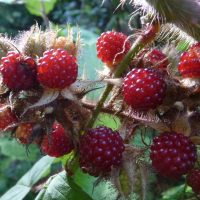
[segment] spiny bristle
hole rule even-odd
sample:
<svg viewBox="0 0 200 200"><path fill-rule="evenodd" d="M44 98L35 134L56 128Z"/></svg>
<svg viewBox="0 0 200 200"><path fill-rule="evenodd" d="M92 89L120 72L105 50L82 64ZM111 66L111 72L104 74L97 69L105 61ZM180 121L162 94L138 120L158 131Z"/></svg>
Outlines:
<svg viewBox="0 0 200 200"><path fill-rule="evenodd" d="M79 27L77 27L77 31L75 40L74 38L74 32L73 28L69 25L67 27L68 32L67 30L67 36L66 38L68 42L69 48L71 47L70 44L74 43L74 49L75 47L74 52L75 50L74 54L76 54L73 56L77 57L81 52L81 48L83 44L82 40L81 39L81 35Z"/></svg>
<svg viewBox="0 0 200 200"><path fill-rule="evenodd" d="M200 40L200 11L199 13L200 7L200 1L198 0L192 0L194 1L188 0L161 0L163 1L155 0L129 0L129 1L132 5L140 8L142 15L148 15L152 21L156 19L162 22L171 23L175 25L176 27L185 32L192 37L197 40ZM126 0L121 0L121 4L123 4L128 1Z"/></svg>
<svg viewBox="0 0 200 200"><path fill-rule="evenodd" d="M176 48L175 46L176 45L172 43L169 45L170 44L165 45L165 46L162 50L162 51L166 56L167 54L167 57L170 62L169 61L170 65L168 65L167 69L168 73L172 76L176 76L175 75L178 71L177 67L179 62L179 56L178 52L179 53Z"/></svg>
<svg viewBox="0 0 200 200"><path fill-rule="evenodd" d="M158 116L154 113L150 111L151 112L144 112L131 109L126 111L125 112L125 113L129 113L130 116L134 119L140 121L140 122L145 124L146 123L159 123L161 121Z"/></svg>
<svg viewBox="0 0 200 200"><path fill-rule="evenodd" d="M51 29L44 31L42 31L38 25L38 24L34 25L33 25L29 31L26 31L20 34L15 39L18 45L19 50L25 54L26 55L34 57L40 56L39 57L43 55L43 52L51 48L52 47L57 36L57 31L55 31Z"/></svg>
<svg viewBox="0 0 200 200"><path fill-rule="evenodd" d="M14 42L11 40L6 36L4 36L0 35L0 58L5 56L8 52L9 51L17 50L16 49Z"/></svg>
<svg viewBox="0 0 200 200"><path fill-rule="evenodd" d="M166 41L175 41L177 43L181 43L179 42L183 43L184 42L186 44L191 45L195 43L197 41L185 32L181 31L177 26L173 24L168 23L161 26L161 32L158 37L157 39L158 41L162 41L166 39L168 40Z"/></svg>

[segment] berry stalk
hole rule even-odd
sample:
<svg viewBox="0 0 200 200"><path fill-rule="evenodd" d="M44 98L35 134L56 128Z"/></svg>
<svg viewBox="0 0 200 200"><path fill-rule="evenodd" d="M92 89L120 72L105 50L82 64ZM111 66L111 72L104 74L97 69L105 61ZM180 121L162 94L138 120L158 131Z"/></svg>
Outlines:
<svg viewBox="0 0 200 200"><path fill-rule="evenodd" d="M149 26L145 29L144 30L142 34L138 37L131 47L131 48L122 61L119 65L113 76L114 78L118 78L121 77L121 76L128 66L133 58L138 54L140 50L144 48L145 46L153 41L160 29L159 30L159 26L157 23ZM90 120L88 123L86 128L92 128L98 116L101 111L101 109L106 100L108 96L112 90L114 86L115 85L108 84L99 101L96 106L95 110L93 112Z"/></svg>

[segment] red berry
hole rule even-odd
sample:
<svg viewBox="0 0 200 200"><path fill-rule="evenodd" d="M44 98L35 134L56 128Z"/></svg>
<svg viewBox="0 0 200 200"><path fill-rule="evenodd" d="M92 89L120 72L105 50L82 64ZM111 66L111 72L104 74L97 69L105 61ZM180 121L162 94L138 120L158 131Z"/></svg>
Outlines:
<svg viewBox="0 0 200 200"><path fill-rule="evenodd" d="M183 77L188 78L199 78L200 76L200 42L187 49L189 50L185 52L181 55L180 60L180 62L178 68L179 71Z"/></svg>
<svg viewBox="0 0 200 200"><path fill-rule="evenodd" d="M24 144L29 144L30 142L32 132L33 128L33 124L29 123L27 123L19 125L17 129L16 130L15 134L16 138L18 138L21 143Z"/></svg>
<svg viewBox="0 0 200 200"><path fill-rule="evenodd" d="M191 46L188 50L188 51L185 52L181 55L180 60L181 62L188 61L193 59L200 58L200 42L197 43Z"/></svg>
<svg viewBox="0 0 200 200"><path fill-rule="evenodd" d="M183 77L188 78L199 78L200 76L200 59L193 59L189 61L180 62L178 68L179 71Z"/></svg>
<svg viewBox="0 0 200 200"><path fill-rule="evenodd" d="M126 35L119 32L109 31L101 34L102 35L98 38L96 46L97 46L97 53L98 58L102 60L102 62L106 63L108 67L112 67L120 63L126 54L129 50L131 46L131 44Z"/></svg>
<svg viewBox="0 0 200 200"><path fill-rule="evenodd" d="M191 170L189 174L187 176L187 184L192 187L193 191L198 194L200 194L200 169L195 169Z"/></svg>
<svg viewBox="0 0 200 200"><path fill-rule="evenodd" d="M44 53L43 57L40 58L38 62L38 79L41 84L49 88L53 88L62 89L68 86L69 86L76 81L78 73L78 66L76 62L76 58L68 53L67 51L60 49L55 50L51 49L53 50L48 50Z"/></svg>
<svg viewBox="0 0 200 200"><path fill-rule="evenodd" d="M164 132L164 133L158 136L153 139L153 143L151 147L151 150L150 157L152 161L152 164L156 171L161 175L166 177L178 179L179 178L183 175L188 173L194 166L195 163L197 159L197 152L196 147L188 137L187 137L182 134L174 132Z"/></svg>
<svg viewBox="0 0 200 200"><path fill-rule="evenodd" d="M13 112L12 112L10 107L6 105L1 104L0 107L0 131L1 131L5 130L9 128L9 126L13 125L17 122L17 118Z"/></svg>
<svg viewBox="0 0 200 200"><path fill-rule="evenodd" d="M73 144L68 132L66 131L65 130L62 125L58 123L54 123L53 126L52 132L45 136L42 142L41 147L42 151L48 155L54 157L59 157L64 155L67 154L72 151L73 147Z"/></svg>
<svg viewBox="0 0 200 200"><path fill-rule="evenodd" d="M154 49L149 51L147 48L146 50L142 51L137 57L142 60L143 65L145 68L150 67L152 67L158 69L166 69L169 64L169 62L167 56L159 50L158 49Z"/></svg>
<svg viewBox="0 0 200 200"><path fill-rule="evenodd" d="M1 72L3 78L3 82L9 89L17 91L22 90L26 90L31 88L37 83L36 78L36 65L35 61L31 58L29 57L25 57L19 53L13 52L9 52L5 58L4 56L1 60L0 72Z"/></svg>
<svg viewBox="0 0 200 200"><path fill-rule="evenodd" d="M84 172L86 172L94 176L106 175L110 172L112 168L116 168L120 166L122 159L122 154L125 148L124 145L123 141L121 137L117 131L111 131L113 130L107 127L102 126L92 129L89 130L81 137L80 142L80 165Z"/></svg>
<svg viewBox="0 0 200 200"><path fill-rule="evenodd" d="M152 69L147 68L145 69L141 69L135 68L130 72L128 73L124 79L123 87L124 101L134 109L138 109L143 110L153 109L160 105L162 103L166 93L166 84L161 75L156 71Z"/></svg>

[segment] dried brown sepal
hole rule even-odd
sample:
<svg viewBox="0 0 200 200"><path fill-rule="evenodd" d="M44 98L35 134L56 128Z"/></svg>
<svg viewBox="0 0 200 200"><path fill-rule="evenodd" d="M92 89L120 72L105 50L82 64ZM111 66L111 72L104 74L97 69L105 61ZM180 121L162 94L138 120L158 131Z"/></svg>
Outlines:
<svg viewBox="0 0 200 200"><path fill-rule="evenodd" d="M52 48L57 36L57 31L56 31L52 29L48 29L44 31L43 32L37 23L36 25L33 25L29 31L26 31L18 35L16 39L17 46L21 52L28 56L35 58L37 57L41 57L45 51Z"/></svg>
<svg viewBox="0 0 200 200"><path fill-rule="evenodd" d="M14 41L13 41L6 36L0 35L0 58L4 57L9 51L13 51L16 50L15 44Z"/></svg>
<svg viewBox="0 0 200 200"><path fill-rule="evenodd" d="M76 57L77 57L78 54L80 50L81 45L80 32L78 31L75 40L74 38L74 34L73 29L69 26L67 26L67 35L66 37L62 36L61 36L57 38L56 39L53 45L53 48L56 49L60 48L63 49L67 50L69 53L70 54Z"/></svg>

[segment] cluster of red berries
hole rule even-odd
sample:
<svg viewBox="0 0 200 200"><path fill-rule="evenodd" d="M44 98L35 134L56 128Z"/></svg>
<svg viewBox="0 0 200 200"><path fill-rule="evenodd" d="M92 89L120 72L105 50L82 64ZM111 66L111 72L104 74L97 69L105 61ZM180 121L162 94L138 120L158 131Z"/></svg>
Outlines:
<svg viewBox="0 0 200 200"><path fill-rule="evenodd" d="M161 105L166 95L167 86L165 82L165 76L167 76L167 68L169 65L168 57L158 49L148 50L150 49L146 49L141 51L131 63L134 68L124 77L123 86L123 98L127 105L131 106L132 109L142 110L146 111L150 109L154 109ZM160 175L176 179L180 178L181 176L189 173L194 168L197 158L197 151L196 147L192 142L189 137L184 136L184 134L173 132L164 132L153 139L150 156L154 168ZM126 55L126 54L130 49L130 45L127 36L121 33L115 32L106 32L100 36L97 42L97 49L98 57L109 67L117 67ZM186 52L181 56L178 68L183 77L199 77L200 73L200 42L199 44L194 45ZM91 157L95 157L95 152L99 153L97 147L96 151L90 151L91 147L85 147L84 154L87 150L88 154L85 160L81 160L85 171L90 171L92 167ZM200 193L200 187L198 179L194 174L198 175L197 171L193 170L188 176L188 184L193 187L194 191ZM94 175L99 174L97 169L93 171ZM93 161L102 163L101 156L98 160ZM86 137L85 142L89 140L89 137L83 136ZM93 146L89 142L89 146Z"/></svg>
<svg viewBox="0 0 200 200"><path fill-rule="evenodd" d="M114 168L119 167L122 161L122 155L125 148L123 141L121 137L117 131L113 131L110 128L102 126L94 129L89 129L80 139L80 144L79 148L80 154L80 165L83 170L91 175L96 176L104 176L108 175L110 171ZM23 144L28 144L32 142L41 146L41 150L46 154L53 157L58 157L62 156L71 152L74 148L73 142L71 138L70 132L66 131L63 126L59 122L55 122L52 127L52 131L44 135L41 142L40 138L36 138L32 137L34 130L34 124L26 123L20 124L17 128L15 132L16 138ZM5 107L3 104L0 109L1 111L0 119L1 125L1 130L4 130L16 122L17 122L17 119L10 107Z"/></svg>
<svg viewBox="0 0 200 200"><path fill-rule="evenodd" d="M166 69L169 63L166 55L165 55L160 51L156 49L151 51L147 50L142 51L138 56L137 60L142 60L140 68L141 69L135 68L124 77L123 90L124 101L134 109L145 110L154 109L162 103L165 97L167 87L163 77L162 73L155 69ZM110 67L115 66L121 62L126 55L130 48L130 42L127 36L122 33L112 31L103 33L99 38L97 42L97 54L100 59ZM133 59L133 63L135 62Z"/></svg>
<svg viewBox="0 0 200 200"><path fill-rule="evenodd" d="M76 81L77 78L78 68L75 57L69 54L67 51L59 49L55 50L52 49L45 51L43 57L39 58L37 65L35 61L32 57L27 57L19 53L13 52L9 52L5 58L4 56L1 60L0 72L1 72L4 84L11 90L15 91L26 90L31 89L35 87L40 83L42 86L50 88L62 89L69 86Z"/></svg>
<svg viewBox="0 0 200 200"><path fill-rule="evenodd" d="M62 156L65 154L69 153L73 148L73 144L70 136L68 132L65 131L62 125L56 122L55 122L52 127L52 131L43 137L44 138L38 137L38 138L33 136L34 128L35 124L27 123L23 123L18 126L15 132L15 135L22 144L29 144L33 142L40 145L41 143L41 148L43 152L51 156L58 157ZM14 125L18 122L17 116L11 110L11 108L3 104L0 107L0 129L1 131L8 130Z"/></svg>
<svg viewBox="0 0 200 200"><path fill-rule="evenodd" d="M36 89L41 86L53 89L62 89L69 86L76 81L77 77L78 70L78 66L75 57L71 55L66 51L61 49L51 49L44 52L43 57L39 58L38 60L34 60L33 58L25 56L18 52L9 52L5 58L4 56L1 60L0 72L2 76L2 81L5 86L10 90L16 92L23 90L27 90ZM58 157L70 152L73 148L73 144L68 133L64 129L61 124L55 122L52 126L52 131L49 133L44 133L46 134L43 139L39 142L39 138L33 138L32 135L35 130L35 124L29 123L22 123L17 126L15 133L16 136L22 144L28 144L32 142L36 143L41 143L41 148L43 152L51 156ZM10 108L5 102L0 105L0 130L2 131L7 130L14 127L20 122L15 111Z"/></svg>
<svg viewBox="0 0 200 200"><path fill-rule="evenodd" d="M53 157L59 157L69 153L73 150L74 146L72 141L71 136L63 127L60 123L56 122L55 121L52 127L52 131L44 135L45 136L41 139L39 136L38 138L33 135L34 129L34 124L28 123L26 123L19 125L15 133L16 138L23 144L28 144L32 143L32 142L41 146L41 150L46 154Z"/></svg>
<svg viewBox="0 0 200 200"><path fill-rule="evenodd" d="M53 49L45 52L43 56L36 61L34 59L15 52L10 52L7 56L2 58L0 69L4 84L12 91L28 90L42 86L53 89L62 89L69 86L77 80L78 68L76 58L64 50L58 49ZM146 49L137 56L138 62L133 61L134 68L124 77L122 89L124 101L133 109L144 110L154 109L161 105L166 95L167 87L163 73L169 64L167 56L157 49L152 50ZM199 176L199 170L193 170L197 157L197 151L196 147L189 138L180 133L172 132L164 132L153 139L150 155L154 169L163 176L177 179L184 175L189 173L187 180L189 184L195 192L200 193L200 188L195 174ZM80 166L84 172L94 176L107 176L113 168L117 168L121 165L123 154L125 147L123 140L118 132L106 127L103 126L92 129L86 130L84 134L80 137L78 145L76 146L79 153L79 158ZM71 152L76 147L73 143L71 132L67 130L58 122L55 121L50 132L44 134L41 141L36 138L31 138L35 128L35 124L29 123L23 123L18 126L15 132L16 136L22 144L27 144L33 142L40 145L43 152L54 157L59 157ZM115 70L131 48L131 43L125 34L112 31L103 33L99 38L97 42L97 49L98 57L111 68ZM186 53L181 56L180 64L178 68L183 77L196 77L200 74L199 65L199 57L200 47L199 43L191 47ZM4 104L0 105L0 130L7 130L19 121L18 117L12 109Z"/></svg>

